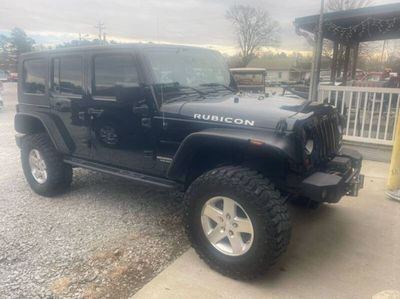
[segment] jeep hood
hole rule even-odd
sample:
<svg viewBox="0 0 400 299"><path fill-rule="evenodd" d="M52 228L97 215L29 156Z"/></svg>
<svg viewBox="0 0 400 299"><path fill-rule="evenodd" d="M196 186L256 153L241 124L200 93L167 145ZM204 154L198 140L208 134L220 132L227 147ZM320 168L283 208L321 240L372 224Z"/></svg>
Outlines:
<svg viewBox="0 0 400 299"><path fill-rule="evenodd" d="M231 96L220 98L210 98L188 101L180 101L164 104L162 109L166 117L192 119L210 122L229 123L236 125L273 129L277 126L278 122L284 119L287 123L289 131L297 120L310 117L310 112L302 114L301 110L304 106L306 100L275 96L269 97L260 97L257 95L231 95Z"/></svg>

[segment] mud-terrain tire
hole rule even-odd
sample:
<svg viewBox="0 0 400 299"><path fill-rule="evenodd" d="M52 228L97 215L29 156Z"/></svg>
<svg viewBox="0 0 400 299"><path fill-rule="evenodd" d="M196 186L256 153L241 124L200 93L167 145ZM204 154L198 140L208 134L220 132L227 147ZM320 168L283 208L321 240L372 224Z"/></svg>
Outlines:
<svg viewBox="0 0 400 299"><path fill-rule="evenodd" d="M63 162L62 155L58 153L47 134L41 133L39 134L33 134L24 137L21 144L21 161L24 174L30 186L36 194L49 197L55 196L64 192L68 189L72 181L72 167L69 165ZM33 170L40 161L44 161L41 165L47 175L38 176L37 174L34 175Z"/></svg>
<svg viewBox="0 0 400 299"><path fill-rule="evenodd" d="M256 172L240 166L226 166L209 171L197 178L190 186L185 195L185 206L186 230L190 241L193 247L199 255L210 267L219 272L234 279L245 280L252 279L264 273L278 258L287 248L291 234L291 227L287 205L285 201L270 181ZM254 235L239 232L241 241L235 256L234 243L231 238L236 238L237 232L231 230L235 221L240 219L240 223L235 225L238 230L245 219L247 224L240 231L251 231ZM218 233L228 235L216 244L211 242L213 229L207 230L209 224L214 222L220 229ZM218 210L218 215L223 214L222 219L215 221L209 221L208 206L215 201L214 207ZM227 218L225 214L225 200L227 200L227 207L228 211L231 199L234 203L234 212L232 217ZM222 203L218 201L221 197ZM248 225L250 219L251 226Z"/></svg>

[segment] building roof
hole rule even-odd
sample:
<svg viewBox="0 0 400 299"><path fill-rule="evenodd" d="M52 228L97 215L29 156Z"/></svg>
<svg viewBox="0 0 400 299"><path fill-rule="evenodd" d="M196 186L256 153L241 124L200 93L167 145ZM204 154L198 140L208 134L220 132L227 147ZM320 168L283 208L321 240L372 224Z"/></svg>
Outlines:
<svg viewBox="0 0 400 299"><path fill-rule="evenodd" d="M264 72L266 71L265 68L256 68L247 67L243 68L230 68L230 71L235 72Z"/></svg>
<svg viewBox="0 0 400 299"><path fill-rule="evenodd" d="M368 7L328 13L324 14L324 38L346 44L354 42L361 42L394 39L400 39L400 2L392 4ZM313 15L295 19L294 25L299 29L314 33L317 27L319 19L319 15Z"/></svg>
<svg viewBox="0 0 400 299"><path fill-rule="evenodd" d="M269 70L290 70L294 64L294 63L295 62L290 59L284 58L285 59L280 59L276 58L274 59L267 57L262 57L258 58L252 59L248 65L248 67L254 67L263 68Z"/></svg>
<svg viewBox="0 0 400 299"><path fill-rule="evenodd" d="M248 67L253 68L262 68L267 70L268 71L302 71L301 68L297 67L296 59L288 57L282 58L281 58L260 57L258 58L252 59L248 65Z"/></svg>

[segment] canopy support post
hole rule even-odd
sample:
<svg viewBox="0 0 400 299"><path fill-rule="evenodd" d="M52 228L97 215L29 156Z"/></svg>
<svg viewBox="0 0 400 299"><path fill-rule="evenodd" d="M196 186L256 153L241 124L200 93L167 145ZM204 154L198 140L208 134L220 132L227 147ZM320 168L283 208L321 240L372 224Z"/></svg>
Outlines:
<svg viewBox="0 0 400 299"><path fill-rule="evenodd" d="M320 11L318 27L315 36L315 43L316 41L314 52L314 57L312 65L310 85L309 98L310 101L317 101L318 95L318 89L320 77L321 60L323 44L323 29L324 7L324 0L321 0L321 7Z"/></svg>
<svg viewBox="0 0 400 299"><path fill-rule="evenodd" d="M338 61L338 57L339 43L335 41L334 44L332 60L331 67L331 75L330 80L332 84L335 84L336 80L337 65Z"/></svg>
<svg viewBox="0 0 400 299"><path fill-rule="evenodd" d="M344 65L343 76L343 84L345 85L347 83L348 77L349 66L350 58L350 46L348 45L346 46L345 55Z"/></svg>
<svg viewBox="0 0 400 299"><path fill-rule="evenodd" d="M354 47L353 52L353 56L352 73L352 80L354 80L356 79L357 65L359 53L359 43L357 42Z"/></svg>

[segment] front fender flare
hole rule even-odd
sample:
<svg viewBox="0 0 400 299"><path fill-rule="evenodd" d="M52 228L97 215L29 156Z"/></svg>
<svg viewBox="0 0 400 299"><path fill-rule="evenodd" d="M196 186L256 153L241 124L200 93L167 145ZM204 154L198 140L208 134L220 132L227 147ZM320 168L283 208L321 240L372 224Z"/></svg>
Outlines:
<svg viewBox="0 0 400 299"><path fill-rule="evenodd" d="M273 151L275 153L291 161L299 161L301 158L296 150L296 146L294 138L290 138L286 135L278 134L273 131L258 130L251 131L243 129L219 129L215 128L193 133L186 137L181 144L176 153L168 171L168 178L182 180L186 170L195 154L198 147L205 147L210 148L214 147L227 146L245 150L250 148L252 145L250 141L255 140L260 144L257 146L260 151L269 152Z"/></svg>

